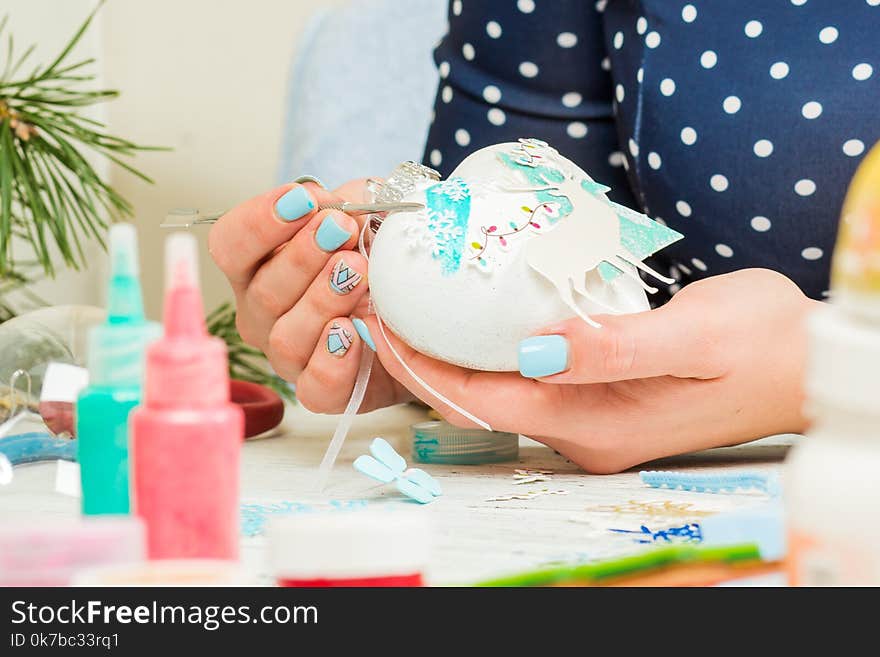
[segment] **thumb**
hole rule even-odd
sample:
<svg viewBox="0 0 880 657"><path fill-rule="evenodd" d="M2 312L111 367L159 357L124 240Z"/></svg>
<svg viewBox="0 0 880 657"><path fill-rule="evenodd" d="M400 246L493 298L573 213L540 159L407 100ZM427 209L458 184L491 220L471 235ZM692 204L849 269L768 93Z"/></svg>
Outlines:
<svg viewBox="0 0 880 657"><path fill-rule="evenodd" d="M538 335L522 340L519 349L520 374L554 384L569 383L584 384L668 376L683 378L715 378L723 373L717 357L717 337L705 314L685 304L670 303L655 310L623 315L605 315L598 319L602 326L597 329L576 318L547 327Z"/></svg>

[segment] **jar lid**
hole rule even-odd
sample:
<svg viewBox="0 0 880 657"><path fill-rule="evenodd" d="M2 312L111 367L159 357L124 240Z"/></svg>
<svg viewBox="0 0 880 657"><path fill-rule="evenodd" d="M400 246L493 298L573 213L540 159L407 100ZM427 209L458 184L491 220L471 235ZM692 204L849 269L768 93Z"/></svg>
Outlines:
<svg viewBox="0 0 880 657"><path fill-rule="evenodd" d="M431 542L430 522L424 510L404 509L368 509L320 512L311 512L269 519L266 531L270 572L277 578L292 579L344 579L392 575L408 575L422 572L428 561Z"/></svg>
<svg viewBox="0 0 880 657"><path fill-rule="evenodd" d="M181 587L228 586L243 586L251 583L236 562L221 560L199 559L171 559L163 560L98 566L81 571L75 575L72 582L72 586L136 586L140 587L167 586Z"/></svg>
<svg viewBox="0 0 880 657"><path fill-rule="evenodd" d="M459 428L444 421L427 421L412 425L413 444L412 456L415 461L423 463L459 465L482 464L514 460L518 459L519 435L512 433Z"/></svg>
<svg viewBox="0 0 880 657"><path fill-rule="evenodd" d="M878 413L877 394L877 372L880 365L880 330L872 323L856 316L832 302L815 310L808 319L810 346L807 364L806 389L809 405L827 404L856 413L874 414ZM808 405L808 412L813 412Z"/></svg>

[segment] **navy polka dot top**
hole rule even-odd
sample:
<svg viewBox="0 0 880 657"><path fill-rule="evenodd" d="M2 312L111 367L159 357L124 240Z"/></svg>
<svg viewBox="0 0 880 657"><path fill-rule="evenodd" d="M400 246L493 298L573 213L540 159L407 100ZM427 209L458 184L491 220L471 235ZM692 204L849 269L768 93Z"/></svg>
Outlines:
<svg viewBox="0 0 880 657"><path fill-rule="evenodd" d="M434 53L441 79L424 161L447 176L469 152L499 142L530 136L546 140L612 190L612 199L643 211L685 234L685 239L659 253L651 263L677 280L668 293L693 280L748 267L768 267L789 276L810 296L819 300L827 294L830 262L840 210L848 183L864 153L880 138L880 0L452 0L449 12L449 31Z"/></svg>

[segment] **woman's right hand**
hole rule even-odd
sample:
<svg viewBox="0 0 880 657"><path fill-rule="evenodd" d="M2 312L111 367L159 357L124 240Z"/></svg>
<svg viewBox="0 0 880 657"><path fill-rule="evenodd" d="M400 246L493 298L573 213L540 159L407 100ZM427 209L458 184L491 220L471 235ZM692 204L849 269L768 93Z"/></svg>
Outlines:
<svg viewBox="0 0 880 657"><path fill-rule="evenodd" d="M338 413L345 410L358 370L363 343L350 318L365 315L367 308L367 260L356 250L360 226L365 217L356 218L335 210L317 210L319 205L343 201L366 202L365 180L352 181L332 193L314 182L288 184L254 198L227 212L212 228L209 238L209 253L230 282L236 301L238 329L245 342L262 350L277 374L296 385L297 398L307 409L321 413ZM389 376L376 359L361 412L414 399L404 387Z"/></svg>

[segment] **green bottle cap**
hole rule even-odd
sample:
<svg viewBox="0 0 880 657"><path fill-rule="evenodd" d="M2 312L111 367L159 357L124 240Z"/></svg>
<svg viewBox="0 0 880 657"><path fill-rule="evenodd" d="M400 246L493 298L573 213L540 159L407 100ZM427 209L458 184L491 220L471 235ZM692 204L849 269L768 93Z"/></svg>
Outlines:
<svg viewBox="0 0 880 657"><path fill-rule="evenodd" d="M145 320L139 274L137 237L134 225L121 223L112 226L109 233L111 273L108 289L108 309L106 322L90 330L87 360L90 385L115 386L138 386L142 384L145 346L162 333L159 324Z"/></svg>

